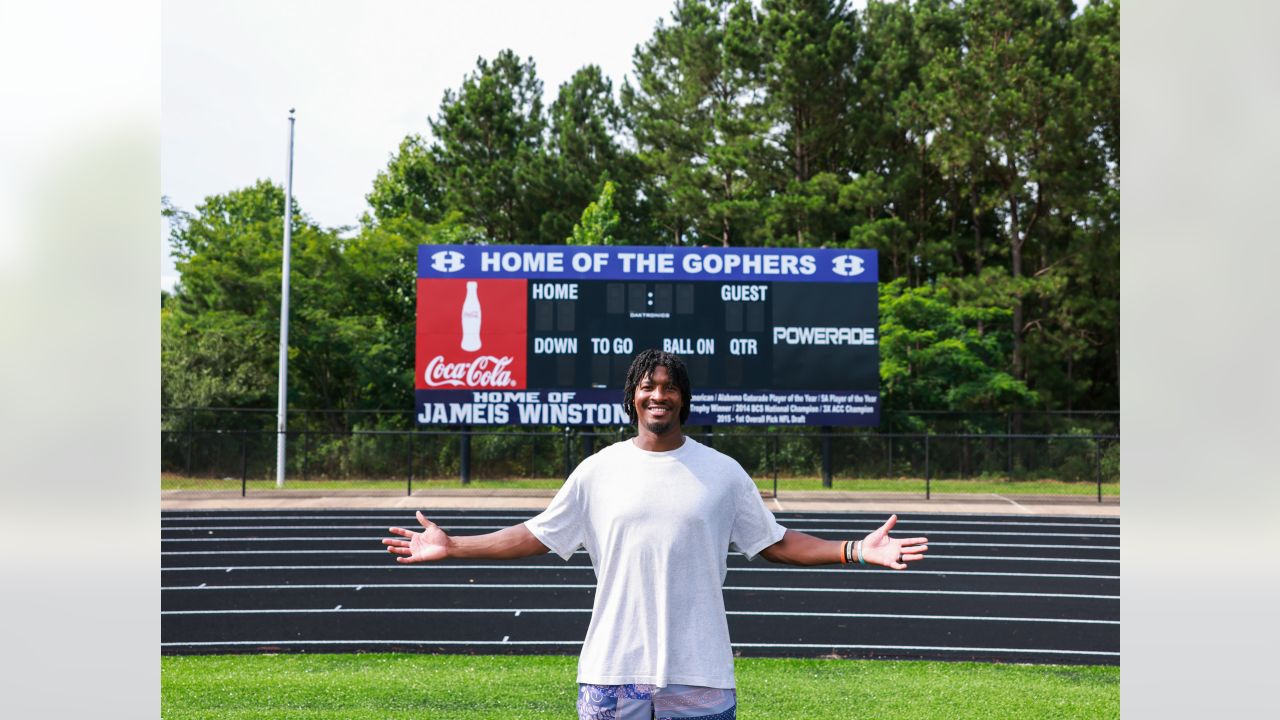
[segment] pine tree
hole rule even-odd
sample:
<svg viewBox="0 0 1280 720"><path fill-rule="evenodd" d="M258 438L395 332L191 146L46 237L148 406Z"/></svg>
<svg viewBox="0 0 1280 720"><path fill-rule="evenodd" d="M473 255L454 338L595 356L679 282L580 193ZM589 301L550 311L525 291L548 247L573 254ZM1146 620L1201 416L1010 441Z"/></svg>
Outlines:
<svg viewBox="0 0 1280 720"><path fill-rule="evenodd" d="M458 91L446 90L437 118L429 121L434 138L431 156L441 175L446 207L461 212L468 223L481 227L490 241L502 243L533 243L538 241L542 205L550 189L537 185L545 125L542 106L542 88L532 59L522 62L511 50L502 50L492 62L479 58L474 72L466 77Z"/></svg>

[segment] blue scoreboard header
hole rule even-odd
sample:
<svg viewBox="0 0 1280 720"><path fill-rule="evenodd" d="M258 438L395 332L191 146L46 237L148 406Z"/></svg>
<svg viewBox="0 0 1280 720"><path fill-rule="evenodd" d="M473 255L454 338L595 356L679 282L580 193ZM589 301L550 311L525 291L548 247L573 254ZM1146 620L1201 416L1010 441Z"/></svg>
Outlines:
<svg viewBox="0 0 1280 720"><path fill-rule="evenodd" d="M446 278L450 277L609 280L776 281L798 282L875 283L878 277L877 254L871 250L800 250L776 248L684 248L632 246L437 246L421 245L418 256L418 278Z"/></svg>

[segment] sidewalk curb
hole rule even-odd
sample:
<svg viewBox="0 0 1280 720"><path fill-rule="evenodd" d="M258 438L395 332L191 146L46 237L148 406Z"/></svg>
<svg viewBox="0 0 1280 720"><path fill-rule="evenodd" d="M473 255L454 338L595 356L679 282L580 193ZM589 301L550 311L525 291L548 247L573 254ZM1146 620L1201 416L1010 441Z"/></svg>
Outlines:
<svg viewBox="0 0 1280 720"><path fill-rule="evenodd" d="M499 509L540 510L545 508L557 491L550 489L455 489L419 490L410 495L394 490L262 490L241 498L238 492L175 490L161 492L161 510L358 509ZM850 512L988 514L1120 517L1120 498L1104 495L1102 502L1079 496L974 494L933 494L929 500L919 493L860 493L837 491L796 491L762 494L766 504L771 510L789 512Z"/></svg>

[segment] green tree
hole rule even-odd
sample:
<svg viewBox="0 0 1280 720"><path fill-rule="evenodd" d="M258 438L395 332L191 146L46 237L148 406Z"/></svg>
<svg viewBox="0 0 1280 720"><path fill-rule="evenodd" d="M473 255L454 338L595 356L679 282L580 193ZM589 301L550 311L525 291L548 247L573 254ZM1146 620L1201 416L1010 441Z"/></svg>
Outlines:
<svg viewBox="0 0 1280 720"><path fill-rule="evenodd" d="M284 196L282 188L262 180L250 187L207 198L190 214L169 207L175 263L183 278L162 310L162 399L169 406L273 407L276 397ZM399 233L405 226L428 235L457 224L420 225L410 219L364 229L349 239L313 224L294 206L291 258L289 403L295 407L346 410L409 407L412 399L412 356L415 308L416 246L420 238ZM349 427L349 418L333 413L323 417L333 431Z"/></svg>
<svg viewBox="0 0 1280 720"><path fill-rule="evenodd" d="M365 196L373 215L365 218L364 223L385 222L395 218L409 218L428 223L438 222L444 214L444 183L442 175L433 158L429 146L420 135L412 134L404 139L384 170L377 172L371 192Z"/></svg>
<svg viewBox="0 0 1280 720"><path fill-rule="evenodd" d="M749 171L760 164L767 118L763 113L758 19L751 5L743 0L681 0L672 12L670 25L659 22L650 40L635 50L633 64L635 84L626 83L621 92L645 174L643 191L652 204L652 217L671 244L717 242L723 246L749 243L759 189Z"/></svg>
<svg viewBox="0 0 1280 720"><path fill-rule="evenodd" d="M838 187L832 189L832 179L838 184L851 178L850 131L856 57L856 17L843 0L764 0L761 24L765 73L772 126L776 128L769 138L781 161L774 167L774 192L766 213L771 235L777 242L788 235L798 247L843 241L847 231L839 227ZM814 183L810 182L820 174L828 175Z"/></svg>
<svg viewBox="0 0 1280 720"><path fill-rule="evenodd" d="M619 223L619 215L613 206L614 186L612 182L606 181L599 198L588 205L582 212L580 223L574 225L571 234L565 242L570 245L609 245L622 244L615 239L614 233Z"/></svg>
<svg viewBox="0 0 1280 720"><path fill-rule="evenodd" d="M1023 382L1013 377L1005 369L1010 336L1008 332L978 332L974 324L980 319L990 322L1007 317L1009 311L998 307L959 307L946 289L928 286L911 287L903 277L880 286L880 337L882 400L884 406L900 410L1007 411L1033 407L1039 399Z"/></svg>
<svg viewBox="0 0 1280 720"><path fill-rule="evenodd" d="M925 85L920 73L940 48L954 46L959 36L959 17L945 0L925 0L913 4L869 2L857 28L859 60L855 67L854 111L851 115L851 144L859 169L840 199L855 211L849 238L855 244L880 250L886 260L883 277L906 277L915 286L952 272L963 272L963 258L959 257L960 237L968 232L972 214L956 180L942 173L936 153L937 136L943 131L927 112L934 88Z"/></svg>
<svg viewBox="0 0 1280 720"><path fill-rule="evenodd" d="M1011 373L1019 379L1026 378L1027 364L1024 346L1027 333L1043 325L1043 318L1029 316L1028 296L1047 294L1032 281L1043 277L1055 258L1049 225L1077 198L1081 177L1078 164L1091 143L1081 119L1080 88L1067 46L1072 36L1071 4L1042 0L971 0L961 7L962 35L959 45L939 51L924 71L932 87L929 96L933 121L943 129L937 141L944 165L961 175L967 175L979 196L977 212L990 212L996 217L995 233L1008 254L1006 291L1013 295ZM1027 259L1038 265L1028 274Z"/></svg>
<svg viewBox="0 0 1280 720"><path fill-rule="evenodd" d="M586 65L562 86L546 114L533 61L505 51L477 66L445 95L428 132L407 135L371 184L366 215L354 233L317 227L295 208L291 403L313 407L407 407L410 395L415 247L418 243L640 243L870 247L880 251L884 301L885 406L941 409L1112 408L1118 405L1119 247L1119 2L1094 0L1078 12L1066 0L871 1L856 15L843 0L681 0L633 55L633 72L615 102L612 85L596 66ZM171 221L182 281L162 302L162 389L166 403L265 407L274 404L283 193L268 181L208 198L190 214L161 202Z"/></svg>
<svg viewBox="0 0 1280 720"><path fill-rule="evenodd" d="M1096 148L1082 168L1088 175L1082 182L1082 200L1063 230L1071 234L1071 245L1061 263L1068 280L1060 301L1052 307L1058 347L1049 349L1044 360L1033 367L1059 370L1062 389L1054 394L1060 408L1111 409L1119 407L1120 205L1120 92L1120 40L1119 5L1118 1L1091 2L1074 20L1073 52L1078 53L1076 74L1084 91L1081 99L1087 103L1086 131L1091 128L1089 146Z"/></svg>
<svg viewBox="0 0 1280 720"><path fill-rule="evenodd" d="M559 243L569 236L583 208L599 196L607 182L614 181L613 202L618 206L620 230L627 237L643 236L647 230L640 200L635 193L639 171L635 157L621 146L620 139L625 130L623 113L614 98L612 83L597 66L589 65L578 70L571 79L560 87L557 98L550 107L550 127L543 183L551 190L540 222L542 242Z"/></svg>
<svg viewBox="0 0 1280 720"><path fill-rule="evenodd" d="M708 221L705 236L717 232L721 246L759 244L765 240L759 218L768 190L768 168L777 160L767 141L770 124L765 86L764 51L761 41L761 18L750 2L736 1L725 4L720 11L722 25L721 46L710 97L711 141L707 150Z"/></svg>
<svg viewBox="0 0 1280 720"><path fill-rule="evenodd" d="M522 62L511 50L502 50L492 62L479 58L474 72L466 77L458 91L446 90L437 119L429 120L434 140L430 155L439 174L446 208L461 212L468 223L484 229L487 240L502 243L533 243L538 241L542 206L552 189L538 185L545 125L542 106L542 83L538 80L532 58Z"/></svg>
<svg viewBox="0 0 1280 720"><path fill-rule="evenodd" d="M279 323L281 245L283 232L284 194L282 189L264 180L250 187L207 198L192 215L167 204L162 211L169 220L175 266L182 276L161 315L161 346L162 400L166 405L197 406L266 407L274 403ZM294 242L301 246L313 241L320 231L297 211L296 204L292 211Z"/></svg>

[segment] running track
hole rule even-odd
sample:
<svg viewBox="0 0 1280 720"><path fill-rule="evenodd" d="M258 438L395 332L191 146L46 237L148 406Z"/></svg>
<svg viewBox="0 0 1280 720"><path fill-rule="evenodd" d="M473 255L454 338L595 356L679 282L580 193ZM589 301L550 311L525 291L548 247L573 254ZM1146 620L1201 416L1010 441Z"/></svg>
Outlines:
<svg viewBox="0 0 1280 720"><path fill-rule="evenodd" d="M347 652L380 651L459 653L577 654L587 626L594 594L594 576L584 551L567 563L552 554L515 561L448 561L431 565L399 566L380 543L389 526L417 527L406 510L163 511L162 515L162 652L168 654L259 652ZM724 592L734 650L741 655L965 660L1066 664L1119 664L1119 519L1099 517L919 514L900 517L894 535L930 537L929 557L905 571L843 567L793 568L730 554ZM774 513L782 525L832 539L860 538L884 521L884 513ZM453 535L488 532L531 517L533 512L515 510L423 511Z"/></svg>

